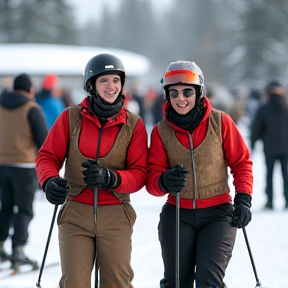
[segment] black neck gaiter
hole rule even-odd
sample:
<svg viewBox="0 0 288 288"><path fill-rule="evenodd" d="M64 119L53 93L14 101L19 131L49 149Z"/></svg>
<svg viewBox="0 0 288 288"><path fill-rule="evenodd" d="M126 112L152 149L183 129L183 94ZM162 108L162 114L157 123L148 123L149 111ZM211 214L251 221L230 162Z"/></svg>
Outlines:
<svg viewBox="0 0 288 288"><path fill-rule="evenodd" d="M109 103L99 96L100 95L96 92L91 98L92 98L91 108L97 117L106 119L118 114L122 107L124 103L124 94L123 96L121 92L119 95L113 103Z"/></svg>
<svg viewBox="0 0 288 288"><path fill-rule="evenodd" d="M194 131L195 129L199 124L203 118L205 113L205 110L202 104L199 104L192 109L191 111L184 115L182 115L178 114L170 104L167 109L167 119L179 127L190 132Z"/></svg>

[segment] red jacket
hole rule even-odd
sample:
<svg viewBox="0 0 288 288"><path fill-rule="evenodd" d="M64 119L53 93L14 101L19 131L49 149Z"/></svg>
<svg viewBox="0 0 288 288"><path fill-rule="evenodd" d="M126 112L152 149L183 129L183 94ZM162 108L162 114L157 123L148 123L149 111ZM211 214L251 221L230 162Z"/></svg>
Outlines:
<svg viewBox="0 0 288 288"><path fill-rule="evenodd" d="M223 112L222 115L222 129L223 151L229 167L234 178L233 184L236 192L246 193L252 195L253 180L252 167L252 163L249 150L244 141L240 132L230 116ZM148 172L146 186L148 192L155 196L162 196L167 194L160 189L158 182L160 175L169 168L168 158L156 125L153 130L151 136L151 142L149 150L148 163ZM205 137L208 125L208 118L212 108L210 103L205 97L204 104L206 111L204 117L198 126L193 132L193 147L197 148L201 143ZM196 199L196 208L206 208L224 203L231 202L231 197L228 190L225 194L204 200ZM175 132L175 134L180 143L188 149L190 149L188 132L176 126L167 120L166 110L168 105L167 101L163 108L164 116L165 120L171 125ZM195 208L191 200L181 199L180 202L180 207L191 209ZM167 202L175 204L175 198L172 194L168 194L168 197Z"/></svg>
<svg viewBox="0 0 288 288"><path fill-rule="evenodd" d="M52 177L59 177L59 172L67 155L67 148L69 144L69 125L68 110L66 109L58 118L51 129L44 143L38 153L36 160L36 169L41 187L46 179ZM127 153L127 170L115 171L121 176L121 185L114 190L119 193L131 193L136 192L142 188L145 184L147 164L147 132L143 120L140 118L136 125ZM82 125L79 140L79 149L84 156L91 159L95 159L98 138L101 125L97 117L88 109L87 102L87 97L80 103L83 107L82 112ZM119 131L123 123L126 123L126 111L123 107L116 117L109 118L108 121L104 127L99 154L99 158L107 155L112 147ZM118 204L121 202L108 190L103 190L99 189L98 200L98 205L109 205ZM94 198L92 189L87 188L72 200L87 204L94 204Z"/></svg>

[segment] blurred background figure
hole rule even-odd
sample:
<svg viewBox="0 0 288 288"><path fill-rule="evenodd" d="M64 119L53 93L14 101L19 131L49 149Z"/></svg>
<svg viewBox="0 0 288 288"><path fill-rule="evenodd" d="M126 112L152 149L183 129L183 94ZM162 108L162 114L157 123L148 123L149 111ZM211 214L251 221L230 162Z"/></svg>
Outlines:
<svg viewBox="0 0 288 288"><path fill-rule="evenodd" d="M0 181L1 199L0 222L0 262L6 260L10 260L15 270L20 264L31 264L34 268L37 263L31 260L24 254L23 249L28 239L28 228L33 216L33 205L34 195L38 187L38 181L35 169L36 152L42 145L48 133L44 115L40 106L34 101L35 90L30 77L26 74L20 74L14 79L12 91L3 91L0 98ZM8 236L11 224L13 228L12 243L12 257L4 249L4 243ZM18 209L14 210L15 206Z"/></svg>
<svg viewBox="0 0 288 288"><path fill-rule="evenodd" d="M144 98L144 103L145 117L145 125L149 124L148 125L153 123L152 106L153 108L154 103L158 97L159 93L158 88L155 88L157 87L153 85L149 85L147 88ZM156 86L158 87L158 85ZM161 112L162 114L162 111Z"/></svg>
<svg viewBox="0 0 288 288"><path fill-rule="evenodd" d="M141 112L141 108L140 104L138 100L138 96L136 93L136 91L133 84L130 83L126 85L129 86L125 89L124 87L124 98L125 96L124 108L140 116Z"/></svg>
<svg viewBox="0 0 288 288"><path fill-rule="evenodd" d="M207 85L206 88L206 96L209 100L212 105L212 107L218 110L219 110L223 111L227 113L227 108L223 104L219 98L215 97L214 91L213 91L212 87Z"/></svg>
<svg viewBox="0 0 288 288"><path fill-rule="evenodd" d="M138 115L144 120L145 115L144 104L144 94L143 96L140 90L140 84L138 80L137 79L133 79L129 81L127 81L127 86L124 92L125 98L126 98L125 102L127 102L125 105L128 110Z"/></svg>
<svg viewBox="0 0 288 288"><path fill-rule="evenodd" d="M60 90L60 96L61 94L60 98L63 103L65 107L66 108L70 106L75 105L75 100L74 102L73 98L71 94L71 91L67 88L62 88L64 89Z"/></svg>
<svg viewBox="0 0 288 288"><path fill-rule="evenodd" d="M246 116L248 117L249 121L249 125L251 126L254 120L255 115L258 109L261 106L262 102L263 104L261 91L260 91L257 89L252 89L249 91L248 98L246 104Z"/></svg>
<svg viewBox="0 0 288 288"><path fill-rule="evenodd" d="M260 139L263 141L263 145L266 165L266 188L267 202L264 208L273 209L273 177L274 165L277 160L280 160L283 180L283 188L285 200L286 201L285 208L288 208L288 176L287 172L288 156L288 108L285 95L285 89L279 81L271 81L266 88L266 93L268 97L268 101L257 110L251 129L251 150L253 151L256 141Z"/></svg>
<svg viewBox="0 0 288 288"><path fill-rule="evenodd" d="M13 84L13 79L10 77L3 77L2 81L2 85L0 85L0 94L4 93L6 91L12 90Z"/></svg>
<svg viewBox="0 0 288 288"><path fill-rule="evenodd" d="M36 94L36 101L42 108L44 112L48 129L50 130L55 121L60 114L65 108L65 107L62 100L61 99L61 94L58 92L60 91L58 85L58 79L57 75L51 74L46 76L45 76L43 81L42 84L41 90Z"/></svg>
<svg viewBox="0 0 288 288"><path fill-rule="evenodd" d="M163 92L164 91L159 91L157 98L155 99L151 109L153 120L153 125L157 124L158 122L162 120L163 116L163 110L162 112L163 106L163 105L165 102L165 96Z"/></svg>
<svg viewBox="0 0 288 288"><path fill-rule="evenodd" d="M233 103L229 108L228 113L231 117L236 125L238 125L240 120L244 117L245 113L245 108L244 110L245 105L240 93L236 90L232 90L231 93L234 99Z"/></svg>

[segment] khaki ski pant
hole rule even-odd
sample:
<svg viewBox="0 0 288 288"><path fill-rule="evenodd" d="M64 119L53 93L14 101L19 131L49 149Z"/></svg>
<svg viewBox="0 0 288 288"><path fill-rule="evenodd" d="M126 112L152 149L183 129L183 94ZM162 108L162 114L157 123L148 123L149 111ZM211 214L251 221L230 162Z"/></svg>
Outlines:
<svg viewBox="0 0 288 288"><path fill-rule="evenodd" d="M97 210L97 236L95 240L94 225L94 208L93 206L71 201L67 201L62 207L58 216L59 241L62 275L60 282L59 281L60 288L91 288L91 274L94 267L95 255L97 259L97 265L99 268L99 283L101 288L122 288L133 287L131 283L134 274L130 264L132 247L131 243L132 229L136 219L136 214L132 206L128 203L116 205L99 206Z"/></svg>

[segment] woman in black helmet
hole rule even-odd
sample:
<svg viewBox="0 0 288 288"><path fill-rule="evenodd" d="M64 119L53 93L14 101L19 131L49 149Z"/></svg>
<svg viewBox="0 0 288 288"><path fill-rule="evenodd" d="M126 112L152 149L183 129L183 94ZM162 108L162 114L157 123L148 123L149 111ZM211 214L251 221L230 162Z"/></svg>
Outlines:
<svg viewBox="0 0 288 288"><path fill-rule="evenodd" d="M125 69L119 58L109 54L101 54L94 57L87 63L84 74L84 88L88 95L78 106L71 106L62 113L53 126L44 144L38 153L36 162L38 177L49 202L56 205L64 203L58 217L59 235L62 275L60 282L60 288L86 288L91 286L91 273L95 259L100 275L99 283L101 288L132 287L133 271L130 264L132 228L136 219L136 214L131 206L129 194L138 191L144 186L146 177L147 141L147 134L142 118L128 111L123 108L124 98L122 93L125 80ZM65 174L64 179L59 177L59 172L65 160Z"/></svg>
<svg viewBox="0 0 288 288"><path fill-rule="evenodd" d="M163 109L164 119L157 124L152 131L148 162L147 189L150 194L157 196L167 195L167 201L162 209L158 229L164 266L164 276L160 283L161 288L175 288L175 279L181 288L193 287L194 280L197 288L224 288L223 279L233 248L237 230L233 227L241 228L247 225L251 219L250 211L253 175L249 151L240 133L230 116L218 110L213 109L209 101L205 96L204 77L202 71L194 62L184 61L178 61L169 64L162 83L166 97L166 102ZM227 179L227 169L228 165L233 175L236 194L234 201L234 213ZM180 206L180 212L179 235L175 228L176 212ZM175 252L176 235L179 236L179 254ZM176 277L176 266L180 277Z"/></svg>

